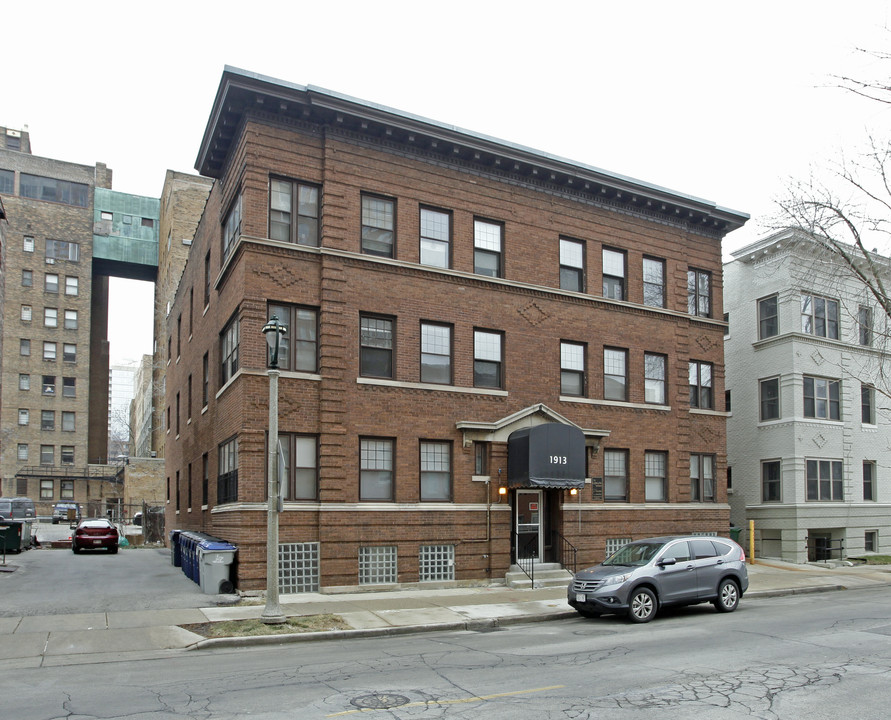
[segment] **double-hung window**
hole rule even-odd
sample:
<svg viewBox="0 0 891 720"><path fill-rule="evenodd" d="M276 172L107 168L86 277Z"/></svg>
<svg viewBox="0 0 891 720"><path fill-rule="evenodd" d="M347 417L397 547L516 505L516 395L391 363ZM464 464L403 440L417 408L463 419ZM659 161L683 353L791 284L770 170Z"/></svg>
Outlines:
<svg viewBox="0 0 891 720"><path fill-rule="evenodd" d="M667 361L664 355L658 354L646 353L644 357L645 362L644 366L645 382L645 402L664 405L667 397L666 388L666 367Z"/></svg>
<svg viewBox="0 0 891 720"><path fill-rule="evenodd" d="M604 348L604 399L608 400L627 401L627 351L622 349Z"/></svg>
<svg viewBox="0 0 891 720"><path fill-rule="evenodd" d="M690 408L709 409L713 409L714 405L713 390L713 364L699 361L689 361Z"/></svg>
<svg viewBox="0 0 891 720"><path fill-rule="evenodd" d="M280 336L278 363L279 369L315 373L318 368L318 314L315 309L304 307L270 303L268 306L267 319L275 315L287 331ZM267 360L271 363L271 350Z"/></svg>
<svg viewBox="0 0 891 720"><path fill-rule="evenodd" d="M689 314L702 317L711 317L711 273L707 271L692 268L688 270L688 280L687 284L688 294L688 310Z"/></svg>
<svg viewBox="0 0 891 720"><path fill-rule="evenodd" d="M54 328L58 326L58 309L46 307L44 310L44 326L47 327Z"/></svg>
<svg viewBox="0 0 891 720"><path fill-rule="evenodd" d="M234 437L220 444L218 448L217 504L235 502L238 498L238 438Z"/></svg>
<svg viewBox="0 0 891 720"><path fill-rule="evenodd" d="M761 466L762 486L762 502L781 502L781 461L777 460L763 461Z"/></svg>
<svg viewBox="0 0 891 720"><path fill-rule="evenodd" d="M238 317L234 317L226 326L223 330L220 336L220 355L221 359L220 368L220 385L223 386L235 375L239 368L240 321Z"/></svg>
<svg viewBox="0 0 891 720"><path fill-rule="evenodd" d="M665 307L665 261L658 259L645 257L643 260L643 304L652 307Z"/></svg>
<svg viewBox="0 0 891 720"><path fill-rule="evenodd" d="M645 453L645 501L650 502L665 502L667 499L666 487L667 469L667 453L663 452L649 451Z"/></svg>
<svg viewBox="0 0 891 720"><path fill-rule="evenodd" d="M862 475L863 501L874 501L877 499L875 490L876 474L876 461L864 460L862 465L863 477Z"/></svg>
<svg viewBox="0 0 891 720"><path fill-rule="evenodd" d="M691 454L690 461L691 495L691 502L714 502L716 498L715 493L715 459L714 455Z"/></svg>
<svg viewBox="0 0 891 720"><path fill-rule="evenodd" d="M561 394L573 396L585 396L586 392L586 346L580 343L566 342L561 342L560 346L561 360Z"/></svg>
<svg viewBox="0 0 891 720"><path fill-rule="evenodd" d="M295 181L271 179L270 186L269 232L271 239L303 245L319 247L319 191L318 187Z"/></svg>
<svg viewBox="0 0 891 720"><path fill-rule="evenodd" d="M63 397L76 397L76 378L70 377L63 377Z"/></svg>
<svg viewBox="0 0 891 720"><path fill-rule="evenodd" d="M807 459L806 464L806 500L811 501L843 501L843 483L842 464L841 460L827 460Z"/></svg>
<svg viewBox="0 0 891 720"><path fill-rule="evenodd" d="M51 431L55 429L55 412L51 410L41 410L41 430L47 431Z"/></svg>
<svg viewBox="0 0 891 720"><path fill-rule="evenodd" d="M394 329L395 321L390 318L374 316L360 316L360 375L383 378L393 378Z"/></svg>
<svg viewBox="0 0 891 720"><path fill-rule="evenodd" d="M55 361L57 358L57 343L48 341L43 342L43 360Z"/></svg>
<svg viewBox="0 0 891 720"><path fill-rule="evenodd" d="M63 362L72 363L76 362L77 358L77 349L76 344L70 343L63 343Z"/></svg>
<svg viewBox="0 0 891 720"><path fill-rule="evenodd" d="M560 285L561 289L579 292L585 292L584 247L583 242L561 238L559 249L560 260L559 267Z"/></svg>
<svg viewBox="0 0 891 720"><path fill-rule="evenodd" d="M804 376L803 381L804 409L804 417L834 420L840 420L840 381L816 377Z"/></svg>
<svg viewBox="0 0 891 720"><path fill-rule="evenodd" d="M626 502L628 498L628 452L624 450L605 450L604 455L604 500L608 502Z"/></svg>
<svg viewBox="0 0 891 720"><path fill-rule="evenodd" d="M282 497L287 500L315 500L318 495L318 439L314 436L287 434L280 434L277 455L279 480L283 485Z"/></svg>
<svg viewBox="0 0 891 720"><path fill-rule="evenodd" d="M77 310L70 310L66 309L64 312L64 329L77 329L78 325L78 319Z"/></svg>
<svg viewBox="0 0 891 720"><path fill-rule="evenodd" d="M62 411L61 416L61 427L62 431L71 432L75 430L76 413L72 411Z"/></svg>
<svg viewBox="0 0 891 720"><path fill-rule="evenodd" d="M44 395L55 396L56 392L56 377L54 376L42 375L42 394Z"/></svg>
<svg viewBox="0 0 891 720"><path fill-rule="evenodd" d="M839 336L839 302L835 300L809 294L801 294L801 329L803 333L837 340Z"/></svg>
<svg viewBox="0 0 891 720"><path fill-rule="evenodd" d="M777 296L775 295L758 300L759 339L764 339L776 336L779 330L778 325L778 319Z"/></svg>
<svg viewBox="0 0 891 720"><path fill-rule="evenodd" d="M45 284L44 288L47 293L59 293L59 275L54 273L45 273Z"/></svg>
<svg viewBox="0 0 891 720"><path fill-rule="evenodd" d="M482 330L474 330L474 386L499 389L503 387L503 353L502 349L503 337L502 333Z"/></svg>
<svg viewBox="0 0 891 720"><path fill-rule="evenodd" d="M363 253L390 258L395 257L395 208L396 204L394 200L368 195L362 195L361 248Z"/></svg>
<svg viewBox="0 0 891 720"><path fill-rule="evenodd" d="M448 212L425 208L420 208L420 264L441 268L450 268L450 259L451 217Z"/></svg>
<svg viewBox="0 0 891 720"><path fill-rule="evenodd" d="M503 277L502 246L503 225L481 220L474 220L474 273L491 277Z"/></svg>
<svg viewBox="0 0 891 720"><path fill-rule="evenodd" d="M445 442L421 441L420 446L420 500L425 501L450 501L452 494L451 465L451 443Z"/></svg>
<svg viewBox="0 0 891 720"><path fill-rule="evenodd" d="M867 306L860 306L858 309L858 334L859 344L863 346L872 346L873 338L873 315L872 308Z"/></svg>
<svg viewBox="0 0 891 720"><path fill-rule="evenodd" d="M360 500L393 500L394 494L394 459L395 443L394 439L376 438L361 438L360 443Z"/></svg>
<svg viewBox="0 0 891 720"><path fill-rule="evenodd" d="M451 326L429 323L421 323L421 369L420 376L421 382L428 383L450 384L452 380L452 359Z"/></svg>
<svg viewBox="0 0 891 720"><path fill-rule="evenodd" d="M876 424L875 409L875 387L861 383L861 423L875 425Z"/></svg>
<svg viewBox="0 0 891 720"><path fill-rule="evenodd" d="M760 408L760 420L765 421L779 419L780 413L779 378L769 378L759 382Z"/></svg>
<svg viewBox="0 0 891 720"><path fill-rule="evenodd" d="M77 296L79 289L79 280L77 276L66 276L65 281L65 294L71 296Z"/></svg>
<svg viewBox="0 0 891 720"><path fill-rule="evenodd" d="M603 248L602 257L603 297L619 300L625 300L626 276L625 272L626 262L625 253L607 248Z"/></svg>
<svg viewBox="0 0 891 720"><path fill-rule="evenodd" d="M238 240L241 234L242 220L242 197L240 193L233 202L223 224L222 237L222 257L226 258Z"/></svg>

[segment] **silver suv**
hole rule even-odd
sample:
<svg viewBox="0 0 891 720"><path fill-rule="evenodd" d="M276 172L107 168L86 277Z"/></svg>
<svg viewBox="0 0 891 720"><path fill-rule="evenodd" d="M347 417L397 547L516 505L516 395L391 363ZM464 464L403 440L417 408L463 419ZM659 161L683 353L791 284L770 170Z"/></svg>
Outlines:
<svg viewBox="0 0 891 720"><path fill-rule="evenodd" d="M634 541L624 546L600 564L578 572L568 586L568 603L584 617L598 617L602 614L626 614L631 621L641 623L650 621L661 606L695 604L711 601L719 612L732 612L737 608L739 601L748 588L748 578L744 551L736 542L725 538L698 536L669 536Z"/></svg>

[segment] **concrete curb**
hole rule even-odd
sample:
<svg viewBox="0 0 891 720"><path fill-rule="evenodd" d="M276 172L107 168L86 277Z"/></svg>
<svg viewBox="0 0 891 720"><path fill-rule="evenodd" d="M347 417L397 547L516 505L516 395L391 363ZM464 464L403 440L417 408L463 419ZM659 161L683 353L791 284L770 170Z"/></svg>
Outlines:
<svg viewBox="0 0 891 720"><path fill-rule="evenodd" d="M529 615L450 622L436 623L421 625L394 626L382 628L359 629L242 637L212 638L201 640L185 648L187 650L196 650L277 644L323 640L364 638L434 632L487 630L505 626L572 618L578 616L574 610Z"/></svg>

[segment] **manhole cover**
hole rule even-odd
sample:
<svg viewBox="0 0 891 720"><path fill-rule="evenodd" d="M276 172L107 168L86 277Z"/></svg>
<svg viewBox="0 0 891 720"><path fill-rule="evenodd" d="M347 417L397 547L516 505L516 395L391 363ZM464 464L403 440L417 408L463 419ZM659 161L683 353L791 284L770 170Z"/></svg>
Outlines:
<svg viewBox="0 0 891 720"><path fill-rule="evenodd" d="M402 706L409 703L409 698L401 695L389 693L375 693L367 695L360 696L351 700L351 704L359 708L368 709L384 709Z"/></svg>

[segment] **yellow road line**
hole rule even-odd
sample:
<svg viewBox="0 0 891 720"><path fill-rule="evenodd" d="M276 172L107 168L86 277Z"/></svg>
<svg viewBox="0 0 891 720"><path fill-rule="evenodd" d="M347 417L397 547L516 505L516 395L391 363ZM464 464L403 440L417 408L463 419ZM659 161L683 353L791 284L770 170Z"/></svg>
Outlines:
<svg viewBox="0 0 891 720"><path fill-rule="evenodd" d="M397 709L405 708L454 704L476 702L499 698L564 688L566 685L555 685L540 688L516 691L451 700L439 700L410 703L394 707L389 709ZM386 708L360 708L327 715L326 717L338 717L356 713L373 711Z"/></svg>

